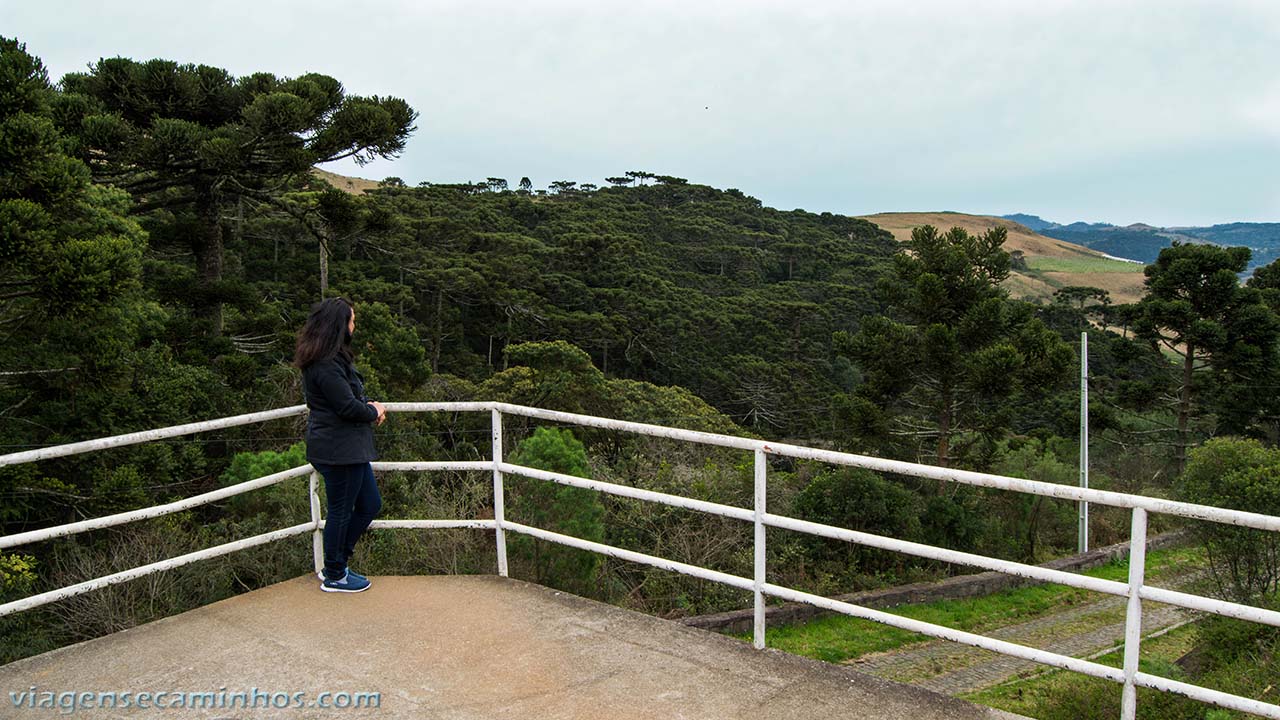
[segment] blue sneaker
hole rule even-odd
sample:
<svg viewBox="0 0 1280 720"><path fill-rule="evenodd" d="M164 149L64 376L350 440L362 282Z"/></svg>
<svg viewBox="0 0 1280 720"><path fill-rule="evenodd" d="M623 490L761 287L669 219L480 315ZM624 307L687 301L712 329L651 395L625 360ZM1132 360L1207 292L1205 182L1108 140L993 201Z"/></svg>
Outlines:
<svg viewBox="0 0 1280 720"><path fill-rule="evenodd" d="M340 580L326 580L322 581L321 586L322 591L327 592L341 592L352 593L361 592L368 589L371 584L369 580L358 576L348 570Z"/></svg>

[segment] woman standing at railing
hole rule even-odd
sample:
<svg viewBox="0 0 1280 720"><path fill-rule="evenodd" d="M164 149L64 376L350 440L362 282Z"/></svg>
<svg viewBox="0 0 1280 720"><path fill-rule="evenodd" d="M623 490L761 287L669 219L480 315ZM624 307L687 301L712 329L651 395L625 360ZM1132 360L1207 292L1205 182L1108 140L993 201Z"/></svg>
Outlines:
<svg viewBox="0 0 1280 720"><path fill-rule="evenodd" d="M326 523L323 531L324 569L320 574L321 589L327 592L358 592L368 589L371 581L346 567L356 543L381 509L381 498L370 462L376 459L372 428L385 420L386 410L380 402L368 400L364 393L363 378L354 366L351 344L355 326L355 311L351 303L341 298L330 298L315 305L297 338L294 365L302 370L304 395L309 412L306 436L306 458L324 478L327 501Z"/></svg>

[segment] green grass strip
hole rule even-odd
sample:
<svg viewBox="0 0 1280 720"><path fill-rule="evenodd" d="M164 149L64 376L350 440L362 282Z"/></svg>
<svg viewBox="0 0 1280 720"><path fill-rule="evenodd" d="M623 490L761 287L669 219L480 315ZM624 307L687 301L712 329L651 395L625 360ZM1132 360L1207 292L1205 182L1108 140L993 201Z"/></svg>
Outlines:
<svg viewBox="0 0 1280 720"><path fill-rule="evenodd" d="M1100 595L1084 590L1061 585L1041 584L999 592L983 597L900 606L886 611L904 617L971 632L979 632L1027 621L1057 612L1065 607L1099 599ZM767 628L767 642L770 647L829 662L840 663L871 653L882 652L933 639L878 623L842 615L819 618L805 623ZM1157 583L1162 578L1185 574L1190 568L1204 565L1203 552L1198 548L1175 548L1149 553L1146 573L1148 582ZM1084 572L1088 576L1121 581L1127 580L1128 561L1108 563ZM734 635L749 642L750 633Z"/></svg>
<svg viewBox="0 0 1280 720"><path fill-rule="evenodd" d="M1131 263L1099 257L1057 257L1033 256L1027 258L1028 267L1033 271L1044 272L1089 273L1143 273L1145 265L1137 263Z"/></svg>

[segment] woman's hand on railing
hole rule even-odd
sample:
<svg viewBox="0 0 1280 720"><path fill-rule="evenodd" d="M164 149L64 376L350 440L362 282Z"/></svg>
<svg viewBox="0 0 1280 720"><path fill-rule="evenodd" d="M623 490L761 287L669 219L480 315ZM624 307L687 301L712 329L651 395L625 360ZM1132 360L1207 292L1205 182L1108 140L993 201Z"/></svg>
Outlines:
<svg viewBox="0 0 1280 720"><path fill-rule="evenodd" d="M380 425L386 420L386 408L381 402L375 401L369 401L369 405L373 406L377 410L378 415L375 421L375 427Z"/></svg>

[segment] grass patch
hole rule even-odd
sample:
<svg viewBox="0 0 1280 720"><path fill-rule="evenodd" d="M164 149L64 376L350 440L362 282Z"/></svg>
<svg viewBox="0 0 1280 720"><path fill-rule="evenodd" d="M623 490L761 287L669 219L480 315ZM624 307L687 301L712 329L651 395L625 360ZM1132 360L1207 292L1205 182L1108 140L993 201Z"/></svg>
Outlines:
<svg viewBox="0 0 1280 720"><path fill-rule="evenodd" d="M970 632L980 632L1049 615L1064 607L1098 599L1099 595L1081 589L1058 585L1043 584L1013 589L982 597L901 606L887 611L897 615ZM829 662L839 663L871 653L887 651L932 638L874 622L841 615L818 618L806 623L768 628L767 645L789 652ZM1162 550L1149 553L1146 574L1149 582L1158 583L1162 579L1184 574L1190 568L1204 565L1203 552L1197 546ZM1127 560L1093 568L1082 573L1094 577L1122 581L1127 580L1128 564ZM746 640L750 640L750 633L734 636Z"/></svg>
<svg viewBox="0 0 1280 720"><path fill-rule="evenodd" d="M1131 263L1092 256L1065 257L1032 256L1026 258L1029 270L1040 272L1089 273L1142 273L1145 268L1145 264Z"/></svg>

